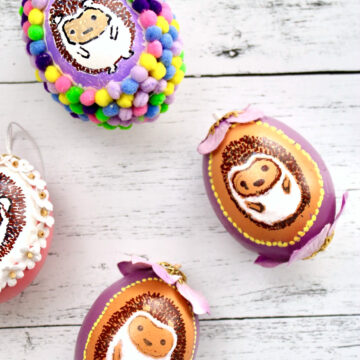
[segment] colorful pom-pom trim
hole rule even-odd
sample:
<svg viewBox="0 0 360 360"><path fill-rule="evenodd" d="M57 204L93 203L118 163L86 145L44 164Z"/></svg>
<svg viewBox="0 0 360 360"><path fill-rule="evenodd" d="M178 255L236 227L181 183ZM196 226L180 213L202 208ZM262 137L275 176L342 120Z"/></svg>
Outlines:
<svg viewBox="0 0 360 360"><path fill-rule="evenodd" d="M36 68L36 79L44 84L45 89L50 92L53 99L63 105L66 110L75 118L85 121L91 121L99 126L110 130L119 129L126 130L131 128L134 123L152 122L157 119L158 115L167 111L169 106L174 100L174 92L185 76L184 54L182 50L183 46L179 36L179 25L167 3L155 0L124 0L139 14L138 21L144 33L145 49L141 55L137 64L131 71L128 77L120 82L110 81L105 88L97 89L82 87L72 81L71 77L63 73L53 60L46 46L44 27L45 16L44 12L49 0L23 0L19 12L21 19L21 25L26 36L27 50L31 58L31 62Z"/></svg>

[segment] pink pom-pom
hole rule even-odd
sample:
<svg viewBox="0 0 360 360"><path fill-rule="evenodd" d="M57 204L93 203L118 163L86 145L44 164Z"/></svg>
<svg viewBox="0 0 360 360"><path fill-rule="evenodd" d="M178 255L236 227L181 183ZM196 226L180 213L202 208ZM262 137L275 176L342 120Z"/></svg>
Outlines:
<svg viewBox="0 0 360 360"><path fill-rule="evenodd" d="M172 22L173 18L172 12L169 7L165 8L164 5L164 4L168 5L165 3L162 4L163 7L162 11L160 15L161 16L162 16L166 19L169 24Z"/></svg>
<svg viewBox="0 0 360 360"><path fill-rule="evenodd" d="M27 1L24 5L23 7L24 13L24 14L28 16L30 12L33 8L32 3L31 1Z"/></svg>
<svg viewBox="0 0 360 360"><path fill-rule="evenodd" d="M141 116L145 115L148 109L148 105L146 105L142 107L134 107L133 110L133 114L138 117Z"/></svg>
<svg viewBox="0 0 360 360"><path fill-rule="evenodd" d="M132 110L129 108L121 108L118 116L122 121L127 121L131 119L132 117Z"/></svg>
<svg viewBox="0 0 360 360"><path fill-rule="evenodd" d="M70 79L69 78L65 76L61 76L56 80L55 85L56 89L61 93L64 93L69 90L72 84Z"/></svg>
<svg viewBox="0 0 360 360"><path fill-rule="evenodd" d="M162 44L157 40L154 41L149 43L147 47L147 52L151 54L157 58L160 58L162 54L163 51Z"/></svg>
<svg viewBox="0 0 360 360"><path fill-rule="evenodd" d="M29 21L26 21L23 25L23 31L26 36L28 36L28 31L31 25Z"/></svg>
<svg viewBox="0 0 360 360"><path fill-rule="evenodd" d="M100 124L102 122L100 121L96 118L97 117L91 114L88 115L89 120L96 124Z"/></svg>
<svg viewBox="0 0 360 360"><path fill-rule="evenodd" d="M90 106L94 104L95 102L95 90L89 89L88 88L80 97L80 101L83 105L88 106Z"/></svg>
<svg viewBox="0 0 360 360"><path fill-rule="evenodd" d="M41 10L44 9L47 4L48 0L32 0L32 3L33 7Z"/></svg>
<svg viewBox="0 0 360 360"><path fill-rule="evenodd" d="M141 24L144 28L148 28L149 26L156 25L157 21L157 17L156 13L150 10L147 10L142 13L141 14L139 19Z"/></svg>

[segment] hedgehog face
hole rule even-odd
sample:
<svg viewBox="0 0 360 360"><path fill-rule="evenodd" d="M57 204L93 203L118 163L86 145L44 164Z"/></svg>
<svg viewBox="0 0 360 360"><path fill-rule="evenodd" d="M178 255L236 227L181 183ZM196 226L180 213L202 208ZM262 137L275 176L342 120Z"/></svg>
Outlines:
<svg viewBox="0 0 360 360"><path fill-rule="evenodd" d="M274 186L274 185L279 179L281 175L281 171L279 167L273 160L264 158L256 158L249 166L249 167L243 170L237 171L234 173L231 180L234 188L240 196L245 197L253 196L257 196L266 192Z"/></svg>
<svg viewBox="0 0 360 360"><path fill-rule="evenodd" d="M86 44L95 39L99 37L106 29L111 19L109 15L107 15L99 9L87 8L81 15L74 19L66 21L63 26L63 30L69 43L72 44Z"/></svg>
<svg viewBox="0 0 360 360"><path fill-rule="evenodd" d="M136 316L131 322L129 326L129 332L130 338L133 343L140 352L148 356L155 358L163 358L170 352L174 345L174 339L173 335L170 331L165 328L160 328L155 324L148 318L144 316Z"/></svg>

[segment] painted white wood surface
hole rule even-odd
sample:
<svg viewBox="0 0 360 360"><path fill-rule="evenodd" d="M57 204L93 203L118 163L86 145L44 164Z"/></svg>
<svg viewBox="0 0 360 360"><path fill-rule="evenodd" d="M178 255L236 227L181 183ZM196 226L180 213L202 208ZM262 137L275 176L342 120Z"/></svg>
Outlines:
<svg viewBox="0 0 360 360"><path fill-rule="evenodd" d="M115 263L127 254L146 255L156 259L182 263L192 285L207 296L212 306L212 314L201 322L202 335L198 359L258 359L265 354L270 359L356 359L360 357L360 248L358 215L360 211L360 75L262 76L237 77L222 75L252 73L357 70L360 58L359 26L360 4L356 1L259 1L174 0L173 5L184 28L189 74L215 74L219 78L187 78L179 89L177 100L167 113L155 123L136 126L129 132L107 132L69 117L60 106L52 101L39 84L17 84L13 82L33 81L33 74L23 53L16 15L18 1L0 0L0 15L10 12L0 24L0 106L2 117L0 125L0 147L4 142L5 127L10 120L17 120L35 136L43 152L49 186L56 209L56 228L53 245L47 263L35 282L20 297L0 306L0 360L71 359L78 329L88 309L103 289L119 278ZM348 188L351 192L347 211L328 250L313 260L271 270L263 269L252 264L255 255L242 248L226 233L214 214L206 197L202 181L201 160L195 149L211 125L213 112L222 113L243 107L250 103L292 126L310 141L322 155L333 177L338 197ZM20 136L14 151L38 165L38 158L32 146ZM238 48L244 49L234 58L218 54ZM236 19L236 26L225 20L232 16ZM243 37L236 37L240 28Z"/></svg>
<svg viewBox="0 0 360 360"><path fill-rule="evenodd" d="M360 2L355 0L204 0L172 0L171 5L181 24L185 44L186 60L189 75L220 74L274 73L312 71L330 71L359 70L360 58ZM0 0L0 12L2 19L0 23L0 69L0 81L34 81L34 71L24 59L25 54L21 36L18 11L20 0Z"/></svg>

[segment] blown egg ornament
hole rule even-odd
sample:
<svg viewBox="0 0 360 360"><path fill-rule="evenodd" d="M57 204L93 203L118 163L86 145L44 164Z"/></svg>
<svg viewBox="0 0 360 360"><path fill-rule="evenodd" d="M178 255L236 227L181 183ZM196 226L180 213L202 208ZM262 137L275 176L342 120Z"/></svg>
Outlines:
<svg viewBox="0 0 360 360"><path fill-rule="evenodd" d="M334 235L335 224L342 212L348 195L344 195L340 213L335 217L336 201L332 179L321 157L307 141L293 130L281 122L266 116L258 110L248 108L245 110L228 113L214 124L205 140L198 146L198 151L204 155L203 172L206 190L214 210L225 228L240 242L249 249L258 253L257 264L267 267L273 267L286 262L291 263L296 260L313 257L327 247Z"/></svg>
<svg viewBox="0 0 360 360"><path fill-rule="evenodd" d="M43 82L45 90L70 113L73 117L92 122L107 129L130 129L133 124L153 121L162 113L166 112L173 101L175 91L185 76L186 67L183 61L183 45L179 35L179 25L167 3L156 0L23 0L20 12L26 48L32 64L36 69L36 77L39 82Z"/></svg>
<svg viewBox="0 0 360 360"><path fill-rule="evenodd" d="M124 278L116 282L102 293L92 306L84 321L79 333L76 345L75 360L147 360L151 359L166 360L194 360L199 338L199 327L197 315L209 312L209 308L205 299L186 284L186 276L180 271L178 266L173 266L167 263L153 263L141 258L134 258L130 261L118 263L118 267Z"/></svg>
<svg viewBox="0 0 360 360"><path fill-rule="evenodd" d="M46 188L46 184L39 174L29 162L14 155L6 154L0 156L0 275L0 304L14 297L26 288L33 280L41 268L46 258L50 246L54 221L52 215L53 207L49 199L49 194Z"/></svg>

